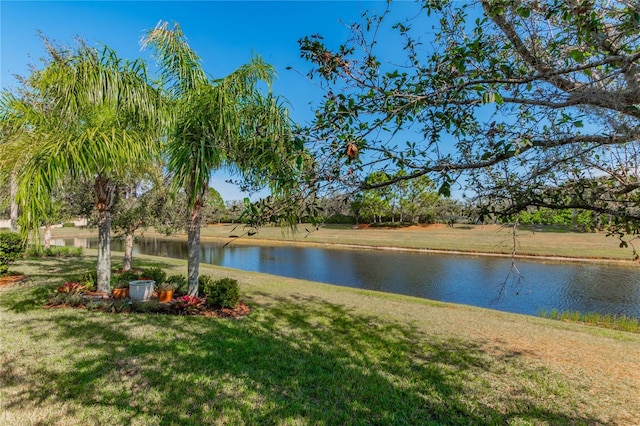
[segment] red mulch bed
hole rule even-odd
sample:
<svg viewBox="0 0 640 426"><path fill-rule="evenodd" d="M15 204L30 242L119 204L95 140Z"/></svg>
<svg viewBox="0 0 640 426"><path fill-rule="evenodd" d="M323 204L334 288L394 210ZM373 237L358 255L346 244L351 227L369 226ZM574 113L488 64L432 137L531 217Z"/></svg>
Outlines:
<svg viewBox="0 0 640 426"><path fill-rule="evenodd" d="M213 310L208 310L203 312L203 315L208 317L229 318L240 318L245 316L251 313L251 308L243 302L241 300L234 309L224 308Z"/></svg>
<svg viewBox="0 0 640 426"><path fill-rule="evenodd" d="M233 309L228 308L210 309L206 309L198 315L213 318L228 318L239 319L251 313L252 311L251 307L241 300ZM48 303L44 306L46 309L59 308L77 308L86 309L85 305L74 306L67 304L54 304ZM163 312L159 314L171 315L171 312ZM108 300L103 298L97 298L93 300ZM126 313L132 313L127 311L126 311Z"/></svg>
<svg viewBox="0 0 640 426"><path fill-rule="evenodd" d="M0 287L5 286L16 284L23 281L27 280L29 277L24 275L6 275L8 276L4 276L0 277Z"/></svg>

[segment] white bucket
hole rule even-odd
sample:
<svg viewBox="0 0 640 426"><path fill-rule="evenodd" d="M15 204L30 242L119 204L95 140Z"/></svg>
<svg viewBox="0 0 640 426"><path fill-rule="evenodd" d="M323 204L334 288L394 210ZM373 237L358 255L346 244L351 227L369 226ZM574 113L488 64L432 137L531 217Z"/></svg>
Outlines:
<svg viewBox="0 0 640 426"><path fill-rule="evenodd" d="M151 297L153 293L155 281L151 280L137 280L129 282L129 296L132 301L142 301L140 302L148 301Z"/></svg>

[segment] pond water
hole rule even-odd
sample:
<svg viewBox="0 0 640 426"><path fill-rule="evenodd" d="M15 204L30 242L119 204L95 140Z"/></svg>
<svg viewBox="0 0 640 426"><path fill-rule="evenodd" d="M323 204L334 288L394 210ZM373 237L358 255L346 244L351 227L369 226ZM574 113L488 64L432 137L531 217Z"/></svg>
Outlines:
<svg viewBox="0 0 640 426"><path fill-rule="evenodd" d="M618 314L640 317L640 267L571 262L560 263L523 260L516 260L517 275L509 258L375 250L307 247L231 245L224 247L222 242L202 242L200 261L216 265L345 286L414 296L441 301L458 303L530 315L539 315L541 311L564 310ZM188 256L186 242L156 238L138 238L133 253L138 253L184 259ZM95 248L97 239L64 240L64 244ZM114 240L112 250L123 251L123 243Z"/></svg>

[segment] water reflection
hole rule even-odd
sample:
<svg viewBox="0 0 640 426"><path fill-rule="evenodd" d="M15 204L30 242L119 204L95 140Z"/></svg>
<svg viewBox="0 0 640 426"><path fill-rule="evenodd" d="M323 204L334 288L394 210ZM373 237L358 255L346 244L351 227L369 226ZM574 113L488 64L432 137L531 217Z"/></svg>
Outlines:
<svg viewBox="0 0 640 426"><path fill-rule="evenodd" d="M366 289L383 291L537 316L541 310L565 310L619 314L640 317L640 270L632 267L573 263L546 263L521 260L517 262L521 279L507 279L511 265L511 259L375 250L353 250L309 247L232 245L224 247L222 243L201 242L201 262L233 268ZM138 238L133 253L187 259L187 242L154 238ZM66 244L94 248L97 240L76 239L63 241ZM113 241L112 249L123 251L122 241Z"/></svg>

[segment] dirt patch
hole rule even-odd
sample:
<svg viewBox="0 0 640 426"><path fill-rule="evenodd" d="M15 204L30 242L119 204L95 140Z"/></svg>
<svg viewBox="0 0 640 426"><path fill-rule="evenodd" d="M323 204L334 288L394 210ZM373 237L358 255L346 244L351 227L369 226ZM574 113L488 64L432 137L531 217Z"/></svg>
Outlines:
<svg viewBox="0 0 640 426"><path fill-rule="evenodd" d="M419 224L411 225L401 228L403 230L420 230L437 229L441 229L447 227L447 224L435 223L433 224Z"/></svg>
<svg viewBox="0 0 640 426"><path fill-rule="evenodd" d="M358 229L375 229L398 230L418 230L441 229L447 227L447 225L442 223L426 224L421 223L419 224L398 224L395 226L390 225L386 226L387 225L369 224L359 224L354 226L353 228Z"/></svg>

